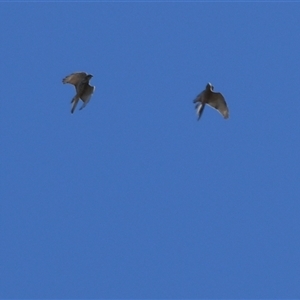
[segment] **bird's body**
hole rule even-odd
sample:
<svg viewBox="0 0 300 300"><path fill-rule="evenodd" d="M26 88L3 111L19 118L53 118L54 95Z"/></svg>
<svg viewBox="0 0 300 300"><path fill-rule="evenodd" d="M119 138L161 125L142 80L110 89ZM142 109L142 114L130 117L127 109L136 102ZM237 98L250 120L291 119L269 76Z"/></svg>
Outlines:
<svg viewBox="0 0 300 300"><path fill-rule="evenodd" d="M80 110L84 108L86 106L90 99L95 89L95 87L90 85L89 80L94 76L83 72L77 72L69 75L65 77L62 81L64 84L67 83L72 84L75 86L76 94L73 98L71 102L72 106L71 109L71 113L73 113L80 99L84 102Z"/></svg>
<svg viewBox="0 0 300 300"><path fill-rule="evenodd" d="M199 94L194 101L196 110L198 116L198 120L199 120L204 110L206 104L207 104L220 112L226 120L229 116L229 112L225 99L221 93L217 93L213 91L213 87L211 83L206 84L206 89Z"/></svg>

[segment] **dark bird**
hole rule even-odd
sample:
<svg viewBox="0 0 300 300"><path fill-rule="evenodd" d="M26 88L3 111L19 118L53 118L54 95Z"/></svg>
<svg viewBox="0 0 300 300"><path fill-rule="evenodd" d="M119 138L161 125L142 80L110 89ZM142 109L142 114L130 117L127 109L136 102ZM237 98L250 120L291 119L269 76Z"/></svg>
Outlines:
<svg viewBox="0 0 300 300"><path fill-rule="evenodd" d="M221 93L213 92L214 88L211 83L208 83L205 90L200 93L193 102L194 104L195 102L195 108L198 116L198 120L199 120L204 110L206 104L207 104L220 112L226 120L229 116L229 112L225 99Z"/></svg>
<svg viewBox="0 0 300 300"><path fill-rule="evenodd" d="M84 102L80 110L84 108L86 106L95 90L95 87L90 85L89 82L93 75L85 73L86 72L77 72L69 75L65 77L62 81L64 84L67 83L72 84L75 86L76 94L71 101L72 106L71 109L71 113L73 113L80 99Z"/></svg>

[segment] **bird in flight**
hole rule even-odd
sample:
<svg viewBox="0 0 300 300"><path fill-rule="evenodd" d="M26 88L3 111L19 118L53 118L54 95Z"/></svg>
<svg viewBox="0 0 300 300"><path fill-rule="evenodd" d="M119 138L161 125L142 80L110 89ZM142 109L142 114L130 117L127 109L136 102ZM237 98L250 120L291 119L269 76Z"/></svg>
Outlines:
<svg viewBox="0 0 300 300"><path fill-rule="evenodd" d="M195 108L198 116L198 120L199 120L204 110L206 104L207 104L217 110L222 114L226 120L229 116L229 110L226 103L225 99L221 93L213 92L214 88L211 83L208 83L205 90L200 93L194 100L193 103L195 103Z"/></svg>
<svg viewBox="0 0 300 300"><path fill-rule="evenodd" d="M84 108L86 106L95 90L95 86L90 86L89 82L93 75L85 73L86 72L77 72L69 75L65 77L62 81L65 85L67 83L72 84L75 86L76 94L71 101L72 106L71 109L71 113L74 113L74 111L80 99L84 102L80 110Z"/></svg>

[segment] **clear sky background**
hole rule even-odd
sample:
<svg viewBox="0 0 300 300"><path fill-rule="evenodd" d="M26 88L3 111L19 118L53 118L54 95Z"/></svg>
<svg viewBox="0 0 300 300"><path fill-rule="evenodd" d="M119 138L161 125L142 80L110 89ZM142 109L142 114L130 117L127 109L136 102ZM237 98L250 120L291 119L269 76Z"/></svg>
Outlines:
<svg viewBox="0 0 300 300"><path fill-rule="evenodd" d="M0 76L2 96L1 115L1 259L0 298L300 298L300 121L300 3L146 3L93 3L65 2L61 3L0 3L1 72ZM70 114L70 101L76 92L72 85L62 85L62 78L75 71L85 71L94 75L91 82L96 88L94 95L84 110ZM207 107L198 122L192 101L204 88L208 81L224 95L230 110L230 117L227 121L216 111Z"/></svg>

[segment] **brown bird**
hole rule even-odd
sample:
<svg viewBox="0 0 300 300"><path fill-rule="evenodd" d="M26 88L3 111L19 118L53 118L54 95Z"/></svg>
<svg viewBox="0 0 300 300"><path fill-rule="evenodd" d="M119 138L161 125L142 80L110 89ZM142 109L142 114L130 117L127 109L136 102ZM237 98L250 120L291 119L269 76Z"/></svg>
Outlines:
<svg viewBox="0 0 300 300"><path fill-rule="evenodd" d="M200 93L193 102L196 104L195 107L198 116L198 120L199 120L204 110L206 104L207 104L220 112L226 120L229 116L229 110L226 103L225 99L221 93L217 93L213 91L214 88L211 83L208 83L205 90Z"/></svg>
<svg viewBox="0 0 300 300"><path fill-rule="evenodd" d="M84 102L80 110L84 108L86 106L95 90L94 86L89 85L89 81L93 76L93 75L85 73L86 72L77 72L69 75L65 77L62 81L64 84L67 83L72 84L75 86L76 94L71 101L72 106L71 109L71 113L73 113L80 99Z"/></svg>

